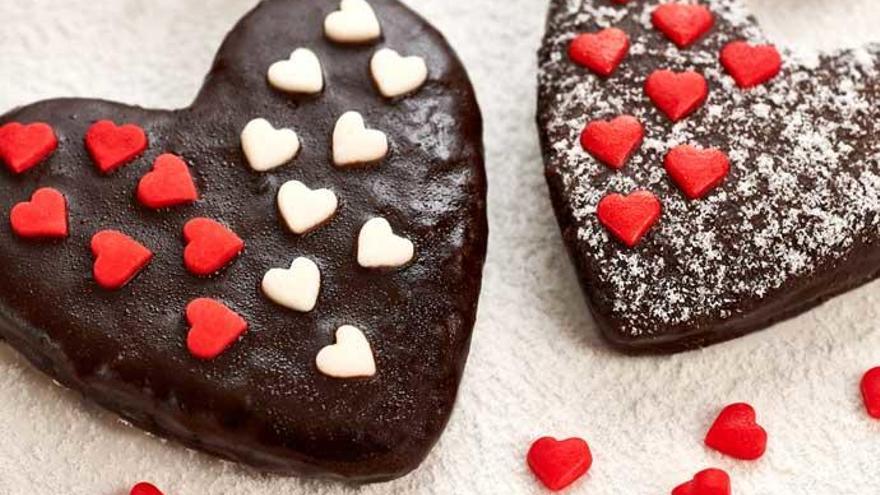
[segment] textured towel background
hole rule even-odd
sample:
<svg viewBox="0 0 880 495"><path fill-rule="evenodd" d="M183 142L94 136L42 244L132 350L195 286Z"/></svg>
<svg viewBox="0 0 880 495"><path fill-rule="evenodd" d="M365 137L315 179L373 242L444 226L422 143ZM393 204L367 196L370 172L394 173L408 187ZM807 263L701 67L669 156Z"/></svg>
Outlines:
<svg viewBox="0 0 880 495"><path fill-rule="evenodd" d="M121 495L137 479L151 479L171 495L342 493L467 494L543 493L525 467L524 456L531 440L543 434L583 436L590 441L595 457L594 469L570 491L594 495L663 494L701 468L718 465L732 473L735 494L871 494L880 491L880 422L869 421L860 402L857 383L864 369L880 364L880 332L875 331L880 309L880 286L874 284L834 300L822 308L758 334L710 349L666 358L628 358L609 351L597 337L561 243L546 194L534 123L535 55L543 30L545 0L410 0L411 4L443 30L464 60L476 84L486 120L492 235L479 321L458 405L446 434L421 469L398 482L356 489L336 484L265 476L149 437L116 421L114 416L53 385L9 349L0 345L0 495ZM148 106L183 107L195 93L224 34L257 0L27 0L0 1L0 112L39 99L58 96L94 96ZM880 5L876 0L750 0L762 22L778 42L810 49L830 49L879 39ZM768 454L754 465L731 461L704 449L700 439L720 407L734 401L751 401L771 436Z"/></svg>

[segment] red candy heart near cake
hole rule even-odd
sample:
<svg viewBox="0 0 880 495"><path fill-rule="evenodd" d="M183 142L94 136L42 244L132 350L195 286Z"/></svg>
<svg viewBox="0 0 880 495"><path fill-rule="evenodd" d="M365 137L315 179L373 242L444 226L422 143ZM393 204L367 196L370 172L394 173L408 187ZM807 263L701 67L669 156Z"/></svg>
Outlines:
<svg viewBox="0 0 880 495"><path fill-rule="evenodd" d="M571 438L560 441L550 437L542 437L532 444L527 455L527 462L530 468L539 480L549 489L555 491L564 489L588 472L593 462L591 451L587 442L579 438Z"/></svg>
<svg viewBox="0 0 880 495"><path fill-rule="evenodd" d="M40 369L137 426L195 448L270 472L374 481L396 478L416 468L439 438L453 409L475 319L487 238L481 115L467 74L441 34L397 0L264 0L228 35L194 104L181 110L149 110L100 100L58 99L24 106L0 117L0 213L9 219L0 233L0 335ZM137 493L153 493L156 489L142 484Z"/></svg>
<svg viewBox="0 0 880 495"><path fill-rule="evenodd" d="M730 478L727 473L720 469L710 468L702 471L696 474L693 479L676 487L672 492L672 495L731 495L731 487Z"/></svg>
<svg viewBox="0 0 880 495"><path fill-rule="evenodd" d="M763 427L757 424L755 411L749 404L737 403L724 408L715 421L706 435L705 442L708 447L735 458L745 460L754 460L760 458L765 453L767 442L767 434Z"/></svg>
<svg viewBox="0 0 880 495"><path fill-rule="evenodd" d="M539 122L546 174L558 222L599 328L608 342L627 352L675 352L735 338L797 314L880 275L880 239L876 227L880 169L873 154L880 117L880 65L874 46L807 60L778 48L767 40L742 0L708 0L697 2L627 2L616 6L605 0L586 0L575 5L556 0L551 3L547 33L540 54ZM612 39L629 39L626 56L596 70L584 60L608 60L608 44L598 43L601 33L616 33ZM624 199L636 191L640 197L654 196L658 205L637 207ZM628 116L629 129L613 126L622 116Z"/></svg>

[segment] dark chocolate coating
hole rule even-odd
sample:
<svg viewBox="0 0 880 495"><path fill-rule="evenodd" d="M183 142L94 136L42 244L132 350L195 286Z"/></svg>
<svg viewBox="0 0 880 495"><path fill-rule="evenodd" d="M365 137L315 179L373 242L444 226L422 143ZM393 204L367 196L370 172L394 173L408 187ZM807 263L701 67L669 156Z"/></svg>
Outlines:
<svg viewBox="0 0 880 495"><path fill-rule="evenodd" d="M876 46L803 59L782 48L783 72L773 80L749 91L737 87L718 62L721 49L731 41L768 42L742 0L703 0L715 17L713 30L689 48L679 49L651 25L651 12L660 2L630 2L622 6L606 0L552 1L540 63L539 123L547 178L559 225L597 323L607 341L626 352L676 352L735 338L795 315L880 275L880 252L877 223L880 218L880 163L878 159L878 51ZM654 192L663 204L663 217L637 247L630 249L613 239L598 222L594 207L606 193L625 193L644 188ZM731 157L731 175L704 199L688 201L663 170L663 157L671 147L681 144L720 148ZM577 139L587 121L633 114L645 125L646 140L623 170L610 170L583 151ZM656 69L695 70L705 75L711 91L707 103L684 121L673 125L644 95L645 79ZM565 49L577 34L615 26L627 32L633 44L628 57L612 76L603 80L569 60Z"/></svg>
<svg viewBox="0 0 880 495"><path fill-rule="evenodd" d="M44 243L19 240L7 225L0 229L0 334L41 370L142 428L198 449L276 473L325 476L375 482L401 476L418 466L441 434L452 410L469 347L480 288L487 233L481 115L467 73L440 33L396 0L370 0L384 29L382 41L358 46L334 44L323 36L323 19L339 6L337 1L265 0L229 34L194 105L178 111L146 110L103 101L72 99L46 101L19 109L0 118L0 123L45 121L53 126L60 140L57 152L46 162L19 177L0 169L0 211L7 212L39 187L53 186L68 196L72 234L64 242ZM214 296L247 319L250 330L214 361L198 361L187 352L184 310L189 300ZM107 292L91 279L90 236L102 229L118 229L148 246L156 255L149 267L121 291ZM197 278L184 269L182 229L186 221L201 215L223 222L246 241L245 253L215 277ZM195 205L151 212L135 201L134 188L158 155L168 152L182 156L190 165L202 198ZM147 153L110 176L102 176L88 157L83 140L88 126L100 118L144 127L150 142ZM342 170L331 163L331 135L337 118L350 109L363 113L368 126L388 133L391 152L379 165ZM290 233L277 212L276 193L284 181L297 179L312 188L334 189L341 203L333 221L304 237ZM316 309L303 315L274 304L261 294L259 284L267 269L288 267L295 257L307 256L319 265L323 281ZM303 146L295 161L268 173L254 173L247 164L240 146L240 130L257 116L297 131ZM318 350L334 342L337 327L351 324L363 330L374 350L378 373L371 379L339 380L321 374L314 363ZM416 243L414 263L395 271L371 271L357 265L356 242L361 226L374 215L386 217L397 232ZM368 62L381 45L426 58L430 79L417 93L389 102L373 86ZM301 46L315 50L323 65L326 89L318 96L299 97L273 90L265 79L268 67Z"/></svg>

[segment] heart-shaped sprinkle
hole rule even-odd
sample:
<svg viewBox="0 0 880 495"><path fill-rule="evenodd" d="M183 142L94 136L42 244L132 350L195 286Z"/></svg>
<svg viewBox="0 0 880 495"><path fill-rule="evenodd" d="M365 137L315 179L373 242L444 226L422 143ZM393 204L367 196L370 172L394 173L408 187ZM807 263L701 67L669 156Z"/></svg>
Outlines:
<svg viewBox="0 0 880 495"><path fill-rule="evenodd" d="M286 183L280 188L277 200L279 210L289 229L296 234L305 234L323 225L331 219L337 210L338 204L337 195L328 189L311 190L301 182L293 180Z"/></svg>
<svg viewBox="0 0 880 495"><path fill-rule="evenodd" d="M771 80L779 74L782 64L782 58L775 46L771 45L764 45L754 46L744 41L737 41L727 44L721 51L720 60L725 69L734 79L740 88L752 88Z"/></svg>
<svg viewBox="0 0 880 495"><path fill-rule="evenodd" d="M555 491L562 490L584 475L590 468L592 464L592 455L587 442L579 438L575 438L559 441L551 437L543 437L533 443L527 455L527 461L530 468L537 478L549 489Z"/></svg>
<svg viewBox="0 0 880 495"><path fill-rule="evenodd" d="M672 491L672 495L730 495L731 491L730 483L730 479L726 472L719 469L707 469L696 474L693 479L677 487Z"/></svg>
<svg viewBox="0 0 880 495"><path fill-rule="evenodd" d="M333 41L341 43L364 43L378 39L381 35L381 27L373 9L365 0L341 0L340 10L331 13L325 18L324 27L325 35Z"/></svg>
<svg viewBox="0 0 880 495"><path fill-rule="evenodd" d="M359 265L366 268L394 268L404 266L414 258L414 244L409 240L395 235L389 222L383 218L373 218L364 224L359 234L357 257Z"/></svg>
<svg viewBox="0 0 880 495"><path fill-rule="evenodd" d="M374 82L383 96L390 98L401 96L415 91L421 87L427 79L428 71L424 58L417 56L403 57L393 50L385 48L376 51L371 60L371 70Z"/></svg>
<svg viewBox="0 0 880 495"><path fill-rule="evenodd" d="M197 358L207 360L214 359L225 351L247 331L248 324L242 317L219 301L207 298L200 298L192 301L187 305L186 316L191 328L187 337L187 346L190 353Z"/></svg>
<svg viewBox="0 0 880 495"><path fill-rule="evenodd" d="M93 276L98 285L107 290L117 290L125 286L149 264L153 257L153 253L147 248L130 237L120 232L112 230L105 230L93 235L91 242L91 250L95 258L93 269Z"/></svg>
<svg viewBox="0 0 880 495"><path fill-rule="evenodd" d="M572 41L568 48L569 57L575 62L589 69L598 75L605 77L610 76L617 68L627 55L630 47L629 36L623 31L616 28L608 28L595 33L581 34Z"/></svg>
<svg viewBox="0 0 880 495"><path fill-rule="evenodd" d="M654 194L649 191L636 191L627 196L615 193L605 196L599 203L597 207L597 215L601 224L607 229L619 240L629 247L635 247L660 218L662 209L660 202Z"/></svg>
<svg viewBox="0 0 880 495"><path fill-rule="evenodd" d="M687 197L691 199L697 199L705 196L721 183L729 173L730 167L729 159L725 153L716 149L701 149L688 145L674 147L666 156L664 160L664 167L669 175Z"/></svg>
<svg viewBox="0 0 880 495"><path fill-rule="evenodd" d="M193 179L187 164L178 156L171 154L162 154L155 160L152 171L146 174L138 184L136 195L139 202L149 208L156 209L167 208L180 205L189 204L198 200L199 196Z"/></svg>
<svg viewBox="0 0 880 495"><path fill-rule="evenodd" d="M674 122L681 120L697 110L706 100L708 96L708 85L705 79L701 74L691 71L679 73L668 70L658 70L650 75L645 86L646 93L656 106L662 111Z"/></svg>
<svg viewBox="0 0 880 495"><path fill-rule="evenodd" d="M253 170L257 172L265 172L277 168L294 159L299 152L300 146L299 138L293 129L275 129L267 119L254 119L249 122L241 132L241 147L248 162Z"/></svg>
<svg viewBox="0 0 880 495"><path fill-rule="evenodd" d="M30 239L65 239L69 234L67 201L63 194L55 189L46 187L38 190L32 195L30 202L23 202L14 206L10 214L10 221L13 232L20 237Z"/></svg>
<svg viewBox="0 0 880 495"><path fill-rule="evenodd" d="M307 258L301 257L293 261L290 269L281 269L277 268L269 270L265 275L262 281L262 289L265 295L275 303L293 310L303 312L309 312L313 310L316 304L320 289L321 280L319 268L315 263Z"/></svg>
<svg viewBox="0 0 880 495"><path fill-rule="evenodd" d="M376 162L384 158L388 152L388 141L386 135L380 131L366 128L363 117L357 112L351 111L342 115L336 123L333 136L333 152L334 162L337 166L344 167L361 165Z"/></svg>
<svg viewBox="0 0 880 495"><path fill-rule="evenodd" d="M57 147L58 141L53 129L45 123L34 123L26 125L16 122L11 122L0 127L0 158L6 165L9 170L17 174L23 173L39 164L51 155Z"/></svg>
<svg viewBox="0 0 880 495"><path fill-rule="evenodd" d="M265 172L278 167L292 160L298 153L300 149L300 141L295 131L288 129L276 129L265 119L259 118L250 121L243 130L241 134L242 149L252 169L258 172Z"/></svg>
<svg viewBox="0 0 880 495"><path fill-rule="evenodd" d="M209 276L218 272L239 255L244 248L244 243L241 238L225 226L213 220L205 218L196 218L188 222L184 227L184 238L187 243L184 253L185 266L193 274L199 276Z"/></svg>
<svg viewBox="0 0 880 495"><path fill-rule="evenodd" d="M336 378L360 378L371 377L376 374L376 366L371 346L362 331L353 326L346 325L339 328L336 332L336 344L325 347L319 352L316 358L316 364L319 371L325 375Z"/></svg>
<svg viewBox="0 0 880 495"><path fill-rule="evenodd" d="M861 381L861 390L864 403L868 413L872 418L880 419L880 367L876 367L866 372Z"/></svg>
<svg viewBox="0 0 880 495"><path fill-rule="evenodd" d="M739 403L725 407L707 433L705 440L707 446L722 453L738 459L747 460L754 460L760 458L766 450L767 438L767 433L761 426L756 423L756 412L749 404Z"/></svg>
<svg viewBox="0 0 880 495"><path fill-rule="evenodd" d="M581 135L580 141L583 148L601 162L614 169L622 168L642 142L644 135L644 129L640 122L634 117L626 115L615 118L610 121L592 121L584 129Z"/></svg>
<svg viewBox="0 0 880 495"><path fill-rule="evenodd" d="M109 120L101 120L92 125L87 132L85 140L87 149L99 170L104 174L108 174L133 160L147 148L148 143L146 134L141 127L131 124L120 126Z"/></svg>
<svg viewBox="0 0 880 495"><path fill-rule="evenodd" d="M132 487L129 495L164 495L157 487L150 483L144 482L140 482Z"/></svg>
<svg viewBox="0 0 880 495"><path fill-rule="evenodd" d="M323 72L319 58L312 50L305 48L299 48L292 52L289 60L281 60L271 65L268 71L268 79L271 85L279 90L292 93L313 94L319 93L323 90L324 84Z"/></svg>
<svg viewBox="0 0 880 495"><path fill-rule="evenodd" d="M655 27L662 32L672 41L681 48L691 45L710 30L714 23L714 16L705 6L685 4L665 4L657 7L652 14L652 22Z"/></svg>

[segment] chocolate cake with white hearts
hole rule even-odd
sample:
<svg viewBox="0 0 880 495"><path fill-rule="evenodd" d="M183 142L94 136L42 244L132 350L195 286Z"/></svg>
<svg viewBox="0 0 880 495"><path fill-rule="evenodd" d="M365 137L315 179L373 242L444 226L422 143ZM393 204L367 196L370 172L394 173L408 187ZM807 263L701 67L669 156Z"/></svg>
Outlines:
<svg viewBox="0 0 880 495"><path fill-rule="evenodd" d="M706 0L687 7L668 1L552 0L540 60L539 121L548 182L561 229L596 320L608 342L628 352L674 352L734 338L805 311L831 297L875 278L880 270L878 231L880 204L880 151L877 138L878 98L878 49L870 47L810 58L769 44L741 0Z"/></svg>
<svg viewBox="0 0 880 495"><path fill-rule="evenodd" d="M0 212L9 219L0 236L0 335L40 369L138 426L195 448L271 472L376 481L398 477L417 467L439 437L451 413L467 354L476 311L487 239L481 117L468 76L440 33L396 0L265 0L229 34L195 103L182 111L147 110L104 101L77 99L46 100L0 116Z"/></svg>

